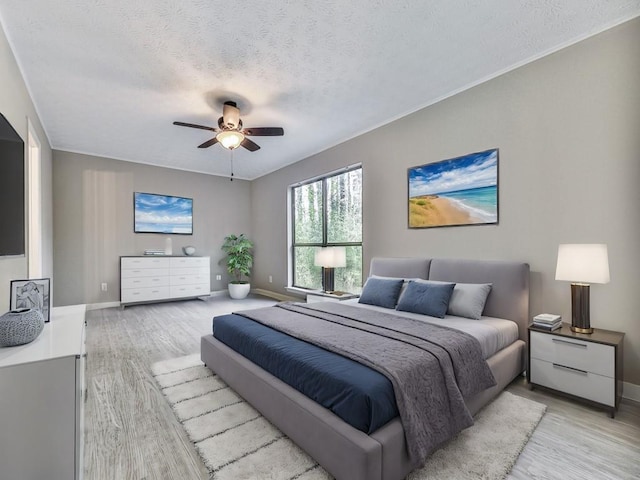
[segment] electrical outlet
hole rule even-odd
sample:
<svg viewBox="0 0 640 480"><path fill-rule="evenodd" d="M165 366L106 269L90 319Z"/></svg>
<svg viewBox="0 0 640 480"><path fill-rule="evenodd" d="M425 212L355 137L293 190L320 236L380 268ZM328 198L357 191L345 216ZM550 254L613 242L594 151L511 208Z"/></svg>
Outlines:
<svg viewBox="0 0 640 480"><path fill-rule="evenodd" d="M269 275L268 279L269 283L272 283L273 282L273 278L272 275Z"/></svg>
<svg viewBox="0 0 640 480"><path fill-rule="evenodd" d="M105 292L108 291L108 284L106 282L102 282L104 283L101 283L101 291Z"/></svg>
<svg viewBox="0 0 640 480"><path fill-rule="evenodd" d="M217 275L216 276L216 280L220 281L222 278L223 277L219 274Z"/></svg>

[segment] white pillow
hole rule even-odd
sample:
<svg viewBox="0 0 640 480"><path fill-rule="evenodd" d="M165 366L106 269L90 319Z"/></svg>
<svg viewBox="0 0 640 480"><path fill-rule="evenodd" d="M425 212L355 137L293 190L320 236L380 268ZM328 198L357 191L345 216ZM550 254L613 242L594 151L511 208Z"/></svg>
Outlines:
<svg viewBox="0 0 640 480"><path fill-rule="evenodd" d="M477 320L481 318L487 298L492 288L492 284L471 284L457 283L452 294L447 312L448 314Z"/></svg>

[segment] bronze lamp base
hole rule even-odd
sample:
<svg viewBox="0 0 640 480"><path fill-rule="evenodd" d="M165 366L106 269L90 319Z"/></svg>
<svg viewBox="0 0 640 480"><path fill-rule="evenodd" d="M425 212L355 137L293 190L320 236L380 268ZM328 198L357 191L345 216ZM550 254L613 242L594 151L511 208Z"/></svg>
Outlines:
<svg viewBox="0 0 640 480"><path fill-rule="evenodd" d="M571 330L576 333L591 334L594 330L590 325L590 288L589 284L579 283L572 283L571 286L572 310L572 319Z"/></svg>

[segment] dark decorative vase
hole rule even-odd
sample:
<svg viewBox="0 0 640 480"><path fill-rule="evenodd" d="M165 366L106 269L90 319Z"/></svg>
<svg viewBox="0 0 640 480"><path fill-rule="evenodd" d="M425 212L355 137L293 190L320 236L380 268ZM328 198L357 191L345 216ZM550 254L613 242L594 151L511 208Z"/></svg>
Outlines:
<svg viewBox="0 0 640 480"><path fill-rule="evenodd" d="M40 310L34 309L18 309L6 313L0 317L0 346L4 347L21 345L32 342L39 336L44 327L44 319Z"/></svg>

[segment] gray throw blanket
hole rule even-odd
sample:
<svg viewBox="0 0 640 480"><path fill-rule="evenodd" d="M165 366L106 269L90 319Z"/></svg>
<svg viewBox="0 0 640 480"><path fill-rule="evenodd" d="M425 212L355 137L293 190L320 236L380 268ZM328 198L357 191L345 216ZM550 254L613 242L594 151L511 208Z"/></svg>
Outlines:
<svg viewBox="0 0 640 480"><path fill-rule="evenodd" d="M473 424L473 420L463 400L496 384L494 377L482 355L480 343L471 335L452 329L394 315L337 303L322 302L313 304L289 303L236 313L292 336L357 361L385 375L392 383L406 438L410 457L416 467L422 466L431 452L465 428Z"/></svg>

